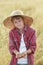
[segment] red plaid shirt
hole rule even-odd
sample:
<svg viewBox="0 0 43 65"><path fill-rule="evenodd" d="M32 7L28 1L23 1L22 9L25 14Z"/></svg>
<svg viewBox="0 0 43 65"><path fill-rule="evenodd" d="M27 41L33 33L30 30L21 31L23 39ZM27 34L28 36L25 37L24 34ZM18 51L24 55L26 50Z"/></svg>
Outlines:
<svg viewBox="0 0 43 65"><path fill-rule="evenodd" d="M28 26L26 26L28 25L24 26L23 30L23 34L24 40L27 50L30 49L31 49L32 52L29 54L27 54L28 64L29 65L34 65L34 54L36 47L36 39L35 30L34 30ZM15 49L19 51L20 43L21 38L21 34L18 28L14 28L16 29L12 29L9 33L9 50L12 56L12 58L9 65L16 65L17 64L17 60L16 56L13 52Z"/></svg>

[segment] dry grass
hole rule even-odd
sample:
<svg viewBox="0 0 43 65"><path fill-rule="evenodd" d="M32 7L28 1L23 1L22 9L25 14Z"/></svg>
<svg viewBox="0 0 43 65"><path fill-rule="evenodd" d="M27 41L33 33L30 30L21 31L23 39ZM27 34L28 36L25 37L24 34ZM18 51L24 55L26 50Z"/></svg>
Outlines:
<svg viewBox="0 0 43 65"><path fill-rule="evenodd" d="M19 0L18 1L16 0L0 0L0 65L8 65L11 58L10 54L8 50L8 37L9 29L5 28L3 25L3 21L8 15L9 17L9 15L12 11L16 9L20 9L23 10L24 13L29 16L32 16L34 20L32 27L36 30L37 42L37 47L35 55L35 65L43 65L43 58L42 60L43 54L43 0L21 0L23 1ZM41 59L40 60L40 58L41 58Z"/></svg>

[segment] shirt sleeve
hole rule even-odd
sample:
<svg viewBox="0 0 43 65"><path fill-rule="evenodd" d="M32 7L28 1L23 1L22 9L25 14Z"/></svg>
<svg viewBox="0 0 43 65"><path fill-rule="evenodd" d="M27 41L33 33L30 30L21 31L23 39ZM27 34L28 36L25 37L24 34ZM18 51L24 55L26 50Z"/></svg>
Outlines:
<svg viewBox="0 0 43 65"><path fill-rule="evenodd" d="M12 32L9 32L9 50L12 56L13 54L14 56L14 50L16 49L15 46L15 41L14 43Z"/></svg>
<svg viewBox="0 0 43 65"><path fill-rule="evenodd" d="M32 34L31 32L32 36L32 37L29 42L30 43L30 47L28 48L32 51L33 55L36 49L36 37L35 30Z"/></svg>

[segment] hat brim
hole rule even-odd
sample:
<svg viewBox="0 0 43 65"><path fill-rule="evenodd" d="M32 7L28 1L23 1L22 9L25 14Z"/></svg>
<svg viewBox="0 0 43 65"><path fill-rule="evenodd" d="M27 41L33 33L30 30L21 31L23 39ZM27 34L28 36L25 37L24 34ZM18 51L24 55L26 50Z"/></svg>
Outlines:
<svg viewBox="0 0 43 65"><path fill-rule="evenodd" d="M11 22L11 20L12 16L10 16L6 18L3 22L4 26L10 29L15 28L14 24ZM24 23L29 26L31 26L31 25L33 22L33 18L28 16L20 15L23 16L24 20Z"/></svg>

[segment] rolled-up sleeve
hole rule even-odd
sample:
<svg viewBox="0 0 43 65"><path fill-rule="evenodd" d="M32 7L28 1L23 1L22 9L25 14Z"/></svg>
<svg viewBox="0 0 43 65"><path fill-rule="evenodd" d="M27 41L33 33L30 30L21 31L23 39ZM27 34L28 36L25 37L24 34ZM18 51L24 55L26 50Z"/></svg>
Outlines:
<svg viewBox="0 0 43 65"><path fill-rule="evenodd" d="M35 52L36 48L36 35L35 30L32 34L32 38L30 40L30 47L29 48L32 52L33 54Z"/></svg>
<svg viewBox="0 0 43 65"><path fill-rule="evenodd" d="M15 41L14 43L12 32L9 32L9 40L8 47L9 45L9 50L12 56L14 53L15 47L15 43L14 45Z"/></svg>

